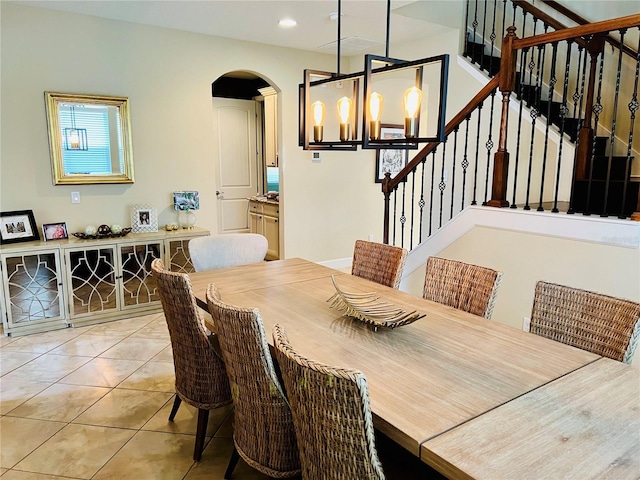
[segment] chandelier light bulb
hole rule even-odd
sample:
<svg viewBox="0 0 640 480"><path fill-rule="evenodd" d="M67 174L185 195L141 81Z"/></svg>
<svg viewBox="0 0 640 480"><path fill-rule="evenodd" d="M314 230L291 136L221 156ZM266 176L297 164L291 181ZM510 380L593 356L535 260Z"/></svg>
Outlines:
<svg viewBox="0 0 640 480"><path fill-rule="evenodd" d="M405 117L405 138L413 138L417 137L417 119L422 99L422 91L416 87L411 87L405 91L404 97Z"/></svg>
<svg viewBox="0 0 640 480"><path fill-rule="evenodd" d="M323 139L323 125L322 125L324 117L325 107L324 102L317 101L312 104L312 110L315 124L314 127L314 142L321 142Z"/></svg>
<svg viewBox="0 0 640 480"><path fill-rule="evenodd" d="M370 97L369 105L370 123L370 139L374 140L378 140L380 137L380 130L381 128L380 121L383 103L383 97L377 92L373 92Z"/></svg>
<svg viewBox="0 0 640 480"><path fill-rule="evenodd" d="M340 118L340 141L346 141L349 139L350 129L349 118L350 120L350 113L352 102L349 98L345 96L339 99L337 104L338 110L338 114Z"/></svg>

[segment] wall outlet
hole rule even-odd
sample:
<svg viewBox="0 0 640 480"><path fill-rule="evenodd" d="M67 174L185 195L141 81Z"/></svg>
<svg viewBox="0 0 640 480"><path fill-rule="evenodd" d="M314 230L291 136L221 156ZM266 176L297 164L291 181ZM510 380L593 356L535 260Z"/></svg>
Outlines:
<svg viewBox="0 0 640 480"><path fill-rule="evenodd" d="M374 240L374 236L373 234L369 234L368 239L371 242L375 241Z"/></svg>
<svg viewBox="0 0 640 480"><path fill-rule="evenodd" d="M531 321L529 317L523 317L523 327L522 325L523 331L528 332L530 331L530 325Z"/></svg>
<svg viewBox="0 0 640 480"><path fill-rule="evenodd" d="M74 204L79 204L80 202L80 193L78 192L71 192L71 203Z"/></svg>

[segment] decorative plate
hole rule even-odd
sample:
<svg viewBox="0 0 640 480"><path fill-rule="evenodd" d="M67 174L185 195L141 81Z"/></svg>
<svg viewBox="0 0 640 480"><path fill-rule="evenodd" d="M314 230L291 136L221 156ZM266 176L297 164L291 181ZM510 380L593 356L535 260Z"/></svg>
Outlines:
<svg viewBox="0 0 640 480"><path fill-rule="evenodd" d="M88 235L82 232L73 233L74 236L81 239L101 239L110 238L123 237L130 233L132 229L130 228L124 228L118 233L112 233L112 232L105 234Z"/></svg>
<svg viewBox="0 0 640 480"><path fill-rule="evenodd" d="M392 304L380 299L376 293L367 293L363 294L349 293L342 291L337 284L334 275L332 275L332 282L337 292L326 301L331 303L331 307L345 312L345 315L352 317L374 326L377 331L378 326L391 329L412 323L426 316L416 311L408 312Z"/></svg>

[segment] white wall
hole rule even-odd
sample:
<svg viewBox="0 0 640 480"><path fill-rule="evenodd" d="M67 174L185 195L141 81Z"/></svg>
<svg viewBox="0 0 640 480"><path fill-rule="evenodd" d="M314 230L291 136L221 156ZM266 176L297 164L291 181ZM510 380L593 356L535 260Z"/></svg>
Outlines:
<svg viewBox="0 0 640 480"><path fill-rule="evenodd" d="M380 241L382 226L382 197L379 184L374 183L375 152L344 153L322 152L322 162L311 164L311 154L297 145L298 91L304 68L334 71L336 57L171 30L0 2L2 63L0 93L1 112L0 207L1 211L33 209L38 224L65 221L71 233L89 224L129 224L129 206L136 203L156 204L160 226L177 220L170 192L187 189L200 190L201 202L197 225L217 232L215 176L211 160L214 147L212 136L211 83L226 72L243 69L258 73L280 90L282 209L285 234L285 255L320 260L350 255L355 239L373 234ZM51 91L128 96L130 100L136 181L134 185L56 186L52 185L43 91ZM81 205L70 204L71 191L80 191Z"/></svg>
<svg viewBox="0 0 640 480"><path fill-rule="evenodd" d="M535 286L539 279L636 301L640 301L640 249L565 239L493 228L476 227L436 254L443 257L485 266L505 272L498 294L492 319L521 330L524 317L530 317ZM425 270L422 266L403 281L403 290L421 296ZM640 356L636 353L632 364L640 366Z"/></svg>

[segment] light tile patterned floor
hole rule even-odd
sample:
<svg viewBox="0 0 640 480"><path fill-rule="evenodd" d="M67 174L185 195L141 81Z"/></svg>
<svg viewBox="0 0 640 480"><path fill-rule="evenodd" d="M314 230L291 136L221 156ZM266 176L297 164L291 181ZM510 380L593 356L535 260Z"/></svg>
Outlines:
<svg viewBox="0 0 640 480"><path fill-rule="evenodd" d="M17 337L0 337L0 475L3 480L108 479L157 480L222 480L232 449L232 408L224 408L210 413L206 448L199 463L192 460L197 417L197 411L183 402L174 422L167 421L174 394L174 378L170 339L162 313L91 326ZM389 479L432 478L437 476L404 450L381 436L378 448ZM240 461L232 478L252 480L268 478Z"/></svg>

